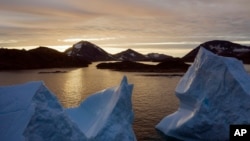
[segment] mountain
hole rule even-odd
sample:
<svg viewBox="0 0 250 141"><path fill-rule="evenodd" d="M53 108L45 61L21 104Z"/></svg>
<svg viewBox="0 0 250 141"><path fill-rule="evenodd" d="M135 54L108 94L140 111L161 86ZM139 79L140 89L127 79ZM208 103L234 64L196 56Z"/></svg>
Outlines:
<svg viewBox="0 0 250 141"><path fill-rule="evenodd" d="M149 59L144 55L135 51L131 49L127 49L127 50L121 52L113 55L117 60L122 61L145 61Z"/></svg>
<svg viewBox="0 0 250 141"><path fill-rule="evenodd" d="M168 55L156 53L150 53L146 55L147 57L148 59L149 57L149 61L160 62L161 62L168 59L172 59L173 57Z"/></svg>
<svg viewBox="0 0 250 141"><path fill-rule="evenodd" d="M150 53L146 55L139 53L131 49L127 49L127 50L121 52L114 55L113 55L116 60L119 61L149 61L160 62L170 58L174 58L171 56L169 56L164 54L154 53Z"/></svg>
<svg viewBox="0 0 250 141"><path fill-rule="evenodd" d="M63 53L56 51L56 50L45 47L38 47L38 48L26 51L27 50L7 49L1 48L0 51L0 70L13 69L32 69L47 68L68 67L87 67L89 63L89 62L82 60L81 61L77 59L70 57Z"/></svg>
<svg viewBox="0 0 250 141"><path fill-rule="evenodd" d="M197 47L183 57L182 58L184 61L189 62L193 62L195 57L197 54L200 47L203 47L208 50L218 55L229 57L234 57L238 59L243 61L243 63L245 63L249 64L250 62L250 47L234 43L228 41L218 40L212 40L214 41L209 41L202 44Z"/></svg>
<svg viewBox="0 0 250 141"><path fill-rule="evenodd" d="M150 53L146 55L142 54L131 49L128 49L119 53L113 55L107 52L100 47L90 42L86 41L81 41L77 43L73 45L74 46L70 48L65 51L66 54L70 56L75 57L82 60L87 60L91 62L98 61L155 61L159 62L169 58L171 58L172 57L164 54L154 53Z"/></svg>
<svg viewBox="0 0 250 141"><path fill-rule="evenodd" d="M93 61L109 61L114 60L113 56L105 51L101 48L94 44L87 41L81 41L77 43L73 45L74 46L70 48L65 51L65 53L69 55L77 58L81 60L87 60L92 62Z"/></svg>

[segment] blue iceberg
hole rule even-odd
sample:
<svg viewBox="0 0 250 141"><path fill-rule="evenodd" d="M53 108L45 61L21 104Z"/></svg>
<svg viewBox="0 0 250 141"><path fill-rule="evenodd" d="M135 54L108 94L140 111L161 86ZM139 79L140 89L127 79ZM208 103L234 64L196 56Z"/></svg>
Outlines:
<svg viewBox="0 0 250 141"><path fill-rule="evenodd" d="M250 79L249 75L245 70L242 62L234 58L218 56L201 47L195 61L180 81L175 91L176 95L179 99L180 103L179 109L174 113L162 119L156 126L158 130L168 137L180 140L190 141L218 141L229 140L229 126L232 124L250 124Z"/></svg>
<svg viewBox="0 0 250 141"><path fill-rule="evenodd" d="M83 133L85 134L87 138L96 141L109 141L107 140L114 141L134 141L136 140L134 132L132 128L131 123L133 123L134 117L131 100L132 94L133 85L127 83L127 79L124 77L120 85L120 86L107 89L96 93L86 99L79 107L68 109L66 109L66 113L69 115L70 119L78 125Z"/></svg>
<svg viewBox="0 0 250 141"><path fill-rule="evenodd" d="M59 141L77 141L120 140L136 140L132 127L134 117L132 107L131 98L133 85L127 83L126 77L124 77L120 86L109 88L91 96L84 101L79 107L67 109L64 109L51 91L45 86L43 82L30 82L25 84L9 86L4 86L0 87L0 135L1 141Z"/></svg>

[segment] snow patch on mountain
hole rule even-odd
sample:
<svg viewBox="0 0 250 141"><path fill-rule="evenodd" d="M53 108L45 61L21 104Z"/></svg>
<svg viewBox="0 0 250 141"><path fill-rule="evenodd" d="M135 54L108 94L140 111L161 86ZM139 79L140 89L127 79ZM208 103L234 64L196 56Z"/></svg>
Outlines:
<svg viewBox="0 0 250 141"><path fill-rule="evenodd" d="M82 43L78 43L73 46L73 47L77 49L81 49L82 45Z"/></svg>

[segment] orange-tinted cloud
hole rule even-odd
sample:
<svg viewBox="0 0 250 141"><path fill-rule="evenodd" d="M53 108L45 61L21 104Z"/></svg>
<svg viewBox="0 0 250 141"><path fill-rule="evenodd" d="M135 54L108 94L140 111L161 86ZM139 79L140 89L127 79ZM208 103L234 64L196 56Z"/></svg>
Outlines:
<svg viewBox="0 0 250 141"><path fill-rule="evenodd" d="M241 36L248 37L250 33L250 29L249 8L250 4L249 0L208 0L210 1L202 0L90 0L4 0L0 0L0 16L1 20L0 25L0 46L35 45L48 45L53 44L57 45L61 44L63 40L70 39L98 39L113 38L122 43L129 42L152 42L185 41L194 40L199 41L203 41L216 38L223 39L232 39L233 36ZM101 40L97 43L103 43L108 44L105 40ZM110 41L115 43L115 40Z"/></svg>

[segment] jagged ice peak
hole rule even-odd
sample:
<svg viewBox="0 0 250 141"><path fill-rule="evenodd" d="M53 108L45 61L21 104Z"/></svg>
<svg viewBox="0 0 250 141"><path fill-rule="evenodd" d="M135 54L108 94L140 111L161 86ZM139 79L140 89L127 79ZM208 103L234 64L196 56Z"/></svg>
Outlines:
<svg viewBox="0 0 250 141"><path fill-rule="evenodd" d="M250 124L250 81L249 75L245 70L242 62L234 58L219 56L201 47L194 62L180 81L175 91L176 95L180 101L180 107L176 112L162 119L155 127L162 132L168 137L169 137L181 140L191 140L195 141L206 140L229 140L229 125L234 124Z"/></svg>

